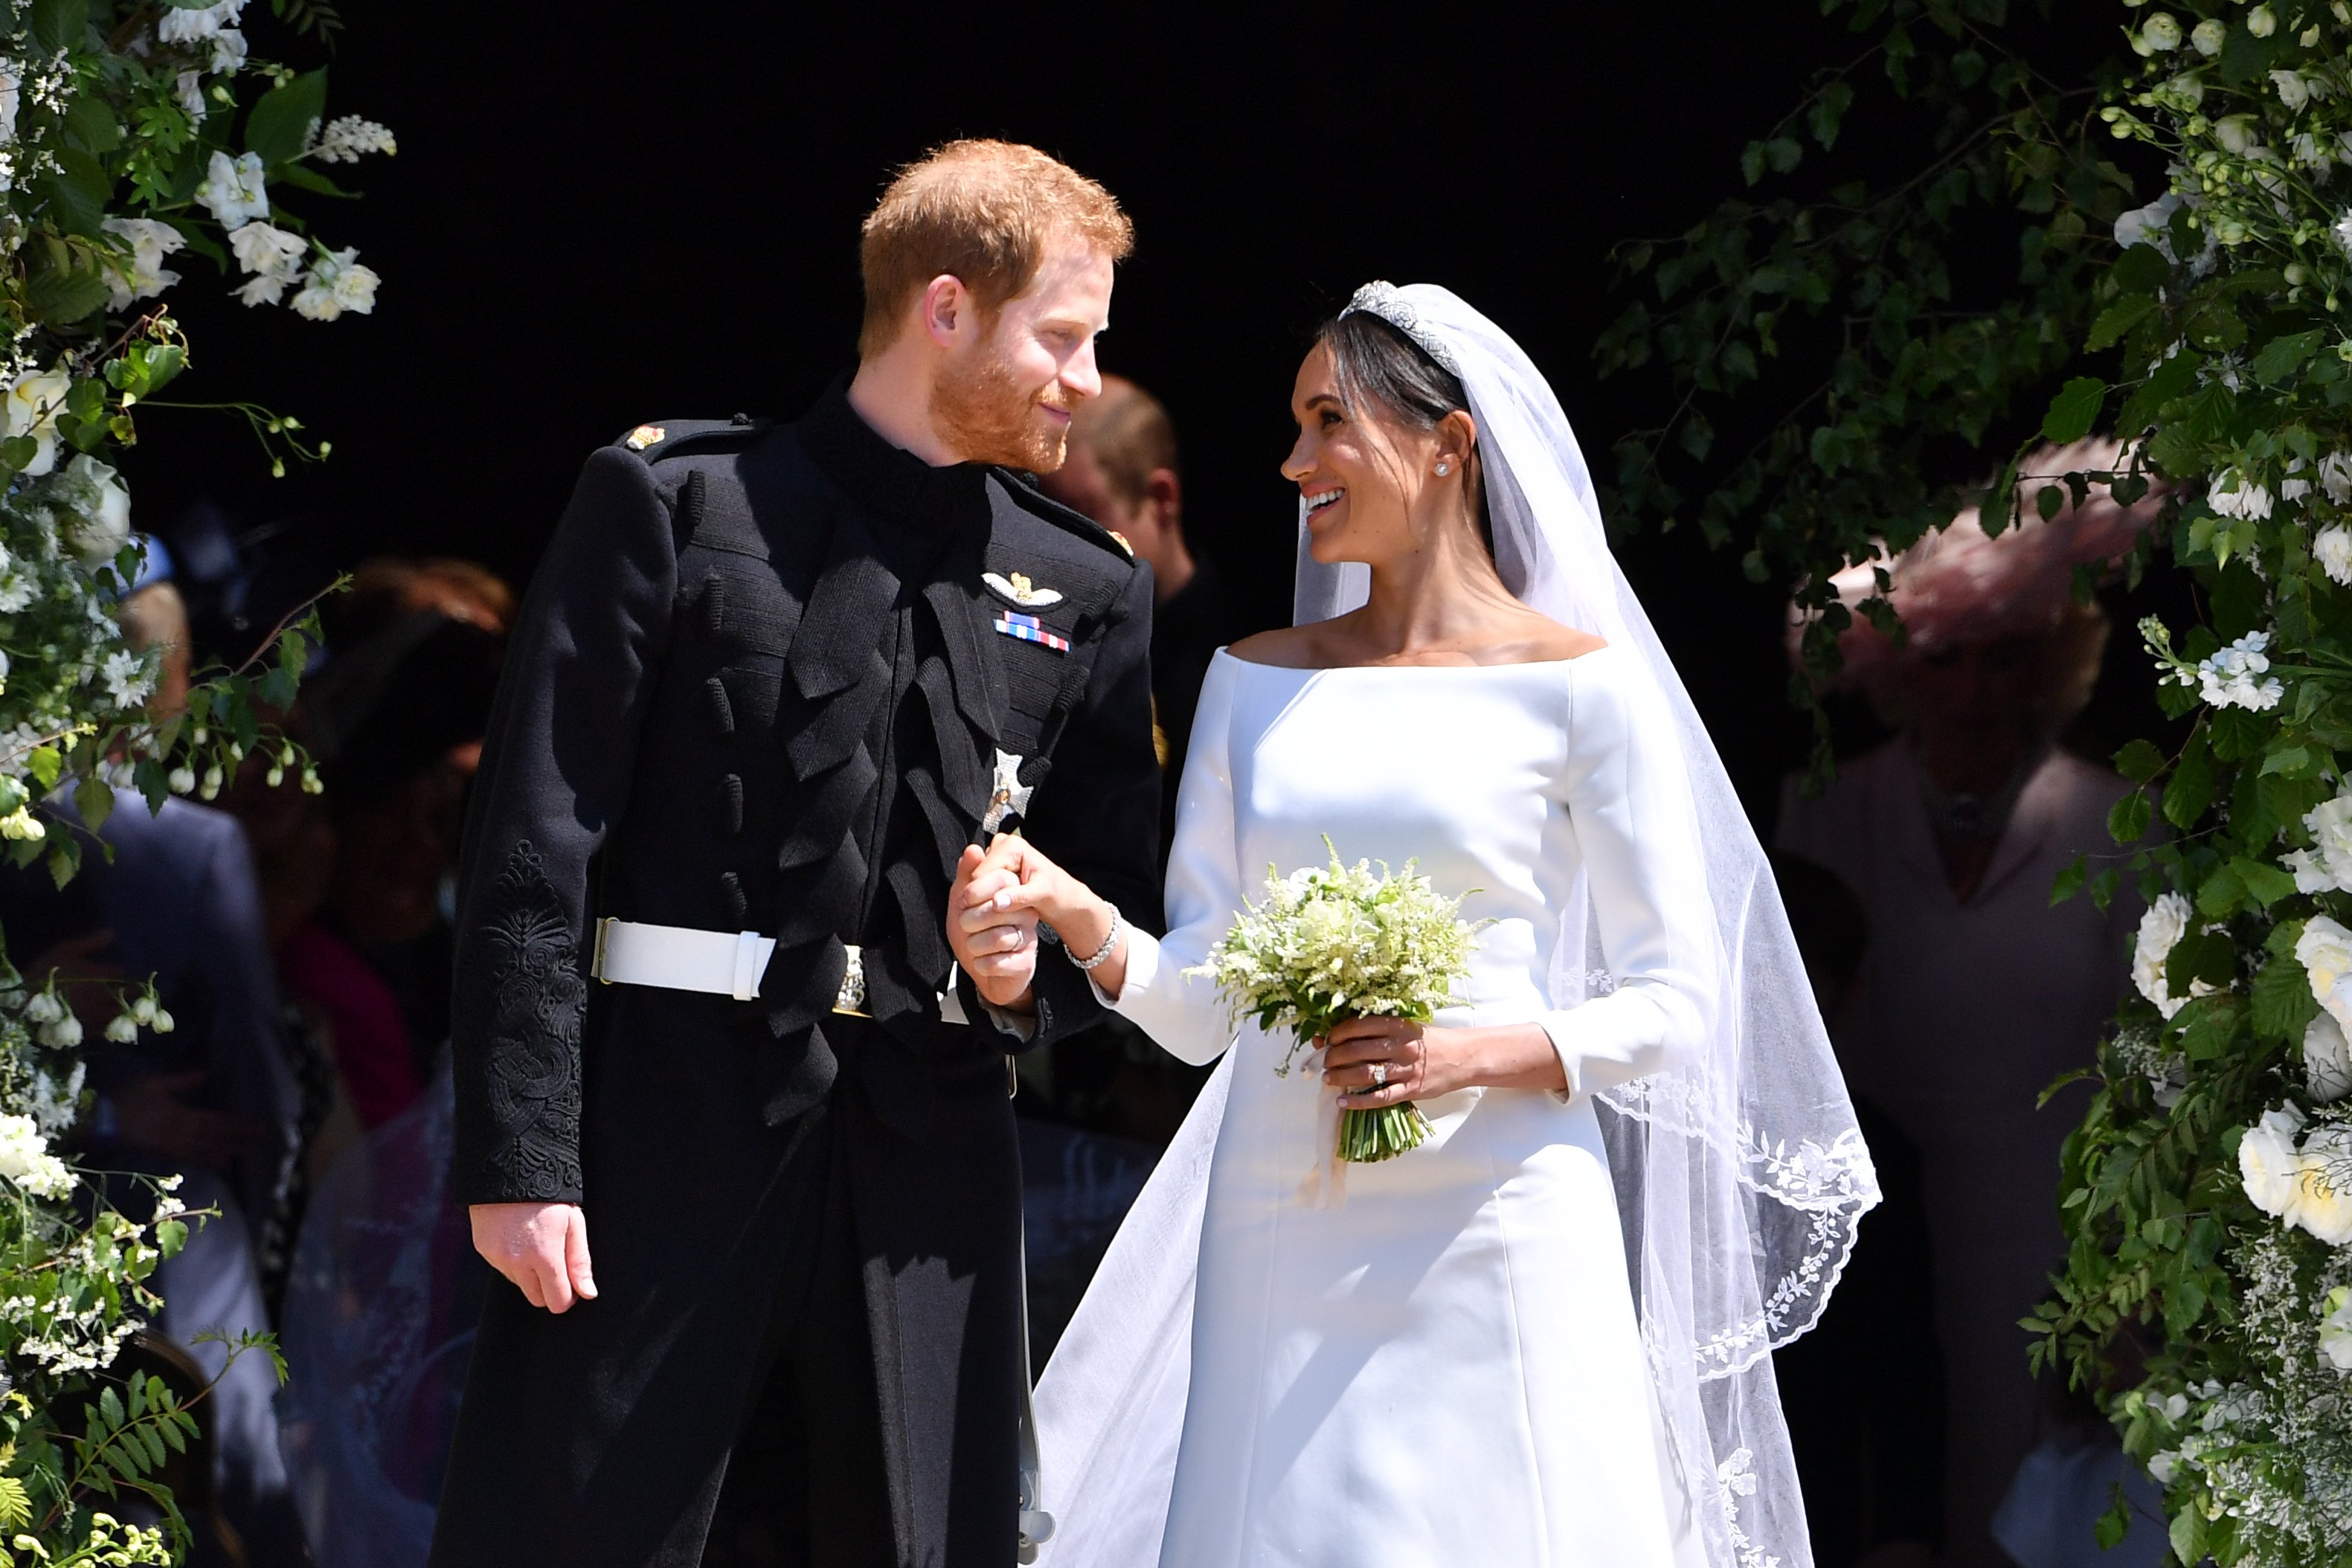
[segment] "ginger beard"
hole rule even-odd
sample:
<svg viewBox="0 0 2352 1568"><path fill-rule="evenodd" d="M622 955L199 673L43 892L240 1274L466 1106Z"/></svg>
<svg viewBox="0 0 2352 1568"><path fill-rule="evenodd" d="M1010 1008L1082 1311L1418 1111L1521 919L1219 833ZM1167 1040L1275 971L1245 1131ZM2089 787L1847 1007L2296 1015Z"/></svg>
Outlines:
<svg viewBox="0 0 2352 1568"><path fill-rule="evenodd" d="M932 387L930 414L936 429L967 461L1004 466L1045 475L1060 468L1066 458L1067 425L1043 413L1047 408L1069 412L1076 403L1055 380L1040 389L1024 387L992 331L964 361L950 363Z"/></svg>

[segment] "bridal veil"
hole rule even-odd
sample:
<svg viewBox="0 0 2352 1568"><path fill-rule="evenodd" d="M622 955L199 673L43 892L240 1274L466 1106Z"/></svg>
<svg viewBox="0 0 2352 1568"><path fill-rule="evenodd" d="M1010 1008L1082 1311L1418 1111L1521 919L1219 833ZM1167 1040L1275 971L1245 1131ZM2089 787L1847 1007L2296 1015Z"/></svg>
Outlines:
<svg viewBox="0 0 2352 1568"><path fill-rule="evenodd" d="M1499 571L1514 595L1538 612L1639 653L1659 701L1674 714L1698 818L1725 985L1702 1060L1598 1093L1650 1373L1709 1562L1720 1568L1811 1568L1803 1507L1768 1354L1818 1321L1878 1186L1762 848L1697 713L1608 544L1585 460L1554 391L1519 347L1494 323L1443 287L1370 284L1349 306L1387 320L1462 380L1475 421ZM1148 1568L1158 1562L1189 1382L1192 1280L1209 1170L1232 1067L1228 1055L1133 1209L1037 1392L1045 1461L1044 1505L1059 1522L1044 1561L1076 1568ZM1580 883L1549 966L1554 1005L1566 1008L1611 985ZM1308 557L1302 517L1295 621L1322 620L1364 602L1369 578L1362 565L1325 566Z"/></svg>

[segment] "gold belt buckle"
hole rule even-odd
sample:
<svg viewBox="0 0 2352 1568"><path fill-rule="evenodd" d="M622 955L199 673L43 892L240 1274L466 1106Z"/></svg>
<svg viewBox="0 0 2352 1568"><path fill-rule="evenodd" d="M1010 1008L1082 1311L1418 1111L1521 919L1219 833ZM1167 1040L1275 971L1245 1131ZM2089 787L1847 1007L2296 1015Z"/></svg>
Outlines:
<svg viewBox="0 0 2352 1568"><path fill-rule="evenodd" d="M863 1008L867 996L861 946L844 943L847 965L836 998L831 1011L835 1014L869 1019L873 1016Z"/></svg>

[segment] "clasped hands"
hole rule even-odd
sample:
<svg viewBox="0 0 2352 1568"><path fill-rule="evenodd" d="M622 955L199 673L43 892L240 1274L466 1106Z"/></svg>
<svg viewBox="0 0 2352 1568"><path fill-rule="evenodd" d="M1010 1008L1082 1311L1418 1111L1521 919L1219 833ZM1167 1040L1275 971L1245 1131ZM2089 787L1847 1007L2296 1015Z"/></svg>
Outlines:
<svg viewBox="0 0 2352 1568"><path fill-rule="evenodd" d="M1117 914L1112 906L1018 835L997 835L984 850L975 845L963 850L950 890L946 932L958 963L988 1005L1012 1013L1033 1011L1039 922L1050 924L1069 952L1090 956L1110 935ZM1117 996L1125 976L1124 951L1114 951L1113 957L1092 972L1096 983L1107 995Z"/></svg>

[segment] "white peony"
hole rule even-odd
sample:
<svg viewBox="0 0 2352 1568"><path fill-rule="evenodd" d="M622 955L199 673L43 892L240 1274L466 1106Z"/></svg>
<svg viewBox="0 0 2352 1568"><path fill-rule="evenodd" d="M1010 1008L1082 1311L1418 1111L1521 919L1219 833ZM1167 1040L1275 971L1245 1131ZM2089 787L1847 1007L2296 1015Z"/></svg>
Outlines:
<svg viewBox="0 0 2352 1568"><path fill-rule="evenodd" d="M2270 667L2266 653L2270 635L2266 632L2249 633L2200 662L2200 700L2213 707L2240 707L2261 711L2275 706L2284 695L2284 682L2276 677L2264 678Z"/></svg>
<svg viewBox="0 0 2352 1568"><path fill-rule="evenodd" d="M2189 41L2198 52L2209 58L2216 56L2221 52L2227 37L2227 24L2217 18L2207 18L2197 25L2189 35Z"/></svg>
<svg viewBox="0 0 2352 1568"><path fill-rule="evenodd" d="M2333 890L2352 892L2352 791L2341 791L2304 816L2303 825L2314 838L2314 849L2288 858L2296 868L2298 891L2309 893ZM2306 878L2306 866L2312 874Z"/></svg>
<svg viewBox="0 0 2352 1568"><path fill-rule="evenodd" d="M49 371L29 373L18 378L8 389L5 401L5 435L10 437L31 436L37 443L37 451L32 462L21 471L28 478L48 474L56 465L56 421L71 384L71 374L62 367Z"/></svg>
<svg viewBox="0 0 2352 1568"><path fill-rule="evenodd" d="M2208 501L2216 514L2234 519L2260 521L2269 519L2273 510L2273 497L2268 489L2249 480L2240 470L2232 468L2214 477L2209 489Z"/></svg>
<svg viewBox="0 0 2352 1568"><path fill-rule="evenodd" d="M248 152L233 160L226 152L215 152L211 154L206 176L197 188L196 197L224 228L234 230L251 221L266 219L270 212L260 155Z"/></svg>
<svg viewBox="0 0 2352 1568"><path fill-rule="evenodd" d="M2296 1207L2303 1165L2295 1145L2305 1121L2301 1111L2290 1103L2269 1111L2242 1135L2238 1150L2242 1188L2249 1200L2263 1213L2287 1220Z"/></svg>
<svg viewBox="0 0 2352 1568"><path fill-rule="evenodd" d="M2319 1324L2318 1342L2320 1352L2337 1372L2352 1372L2352 1289L2338 1285L2327 1294L2326 1303L2329 1310Z"/></svg>
<svg viewBox="0 0 2352 1568"><path fill-rule="evenodd" d="M2352 1127L2339 1123L2321 1126L2308 1134L2303 1142L2296 1199L2290 1221L2328 1245L2337 1247L2352 1244Z"/></svg>
<svg viewBox="0 0 2352 1568"><path fill-rule="evenodd" d="M247 0L221 0L218 4L197 9L166 8L157 25L157 37L165 44L199 42L215 38L223 30L236 26Z"/></svg>
<svg viewBox="0 0 2352 1568"><path fill-rule="evenodd" d="M108 274L111 308L123 310L138 300L151 297L180 280L180 275L163 267L163 258L182 249L187 242L178 228L157 219L110 217L103 222L105 231L127 241L131 252L127 265L118 262Z"/></svg>
<svg viewBox="0 0 2352 1568"><path fill-rule="evenodd" d="M38 1126L30 1116L14 1113L0 1115L0 1177L5 1177L37 1196L55 1198L68 1194L75 1180L65 1165L50 1152Z"/></svg>
<svg viewBox="0 0 2352 1568"><path fill-rule="evenodd" d="M2352 456L2341 451L2332 451L2321 458L2319 466L2320 483L2331 500L2340 505L2352 503Z"/></svg>
<svg viewBox="0 0 2352 1568"><path fill-rule="evenodd" d="M2352 1091L2352 1044L2340 1025L2329 1015L2322 1011L2307 1026L2303 1041L2305 1073L2309 1096L2315 1103L2330 1103Z"/></svg>
<svg viewBox="0 0 2352 1568"><path fill-rule="evenodd" d="M2329 580L2340 585L2352 585L2352 529L2336 523L2322 530L2313 542L2313 556Z"/></svg>
<svg viewBox="0 0 2352 1568"><path fill-rule="evenodd" d="M2166 960L2188 929L2190 907L2185 897L2175 890L2161 894L2144 913L2140 920L2131 971L2136 986L2168 1019L2177 1014L2189 999L2170 997L2165 971Z"/></svg>

